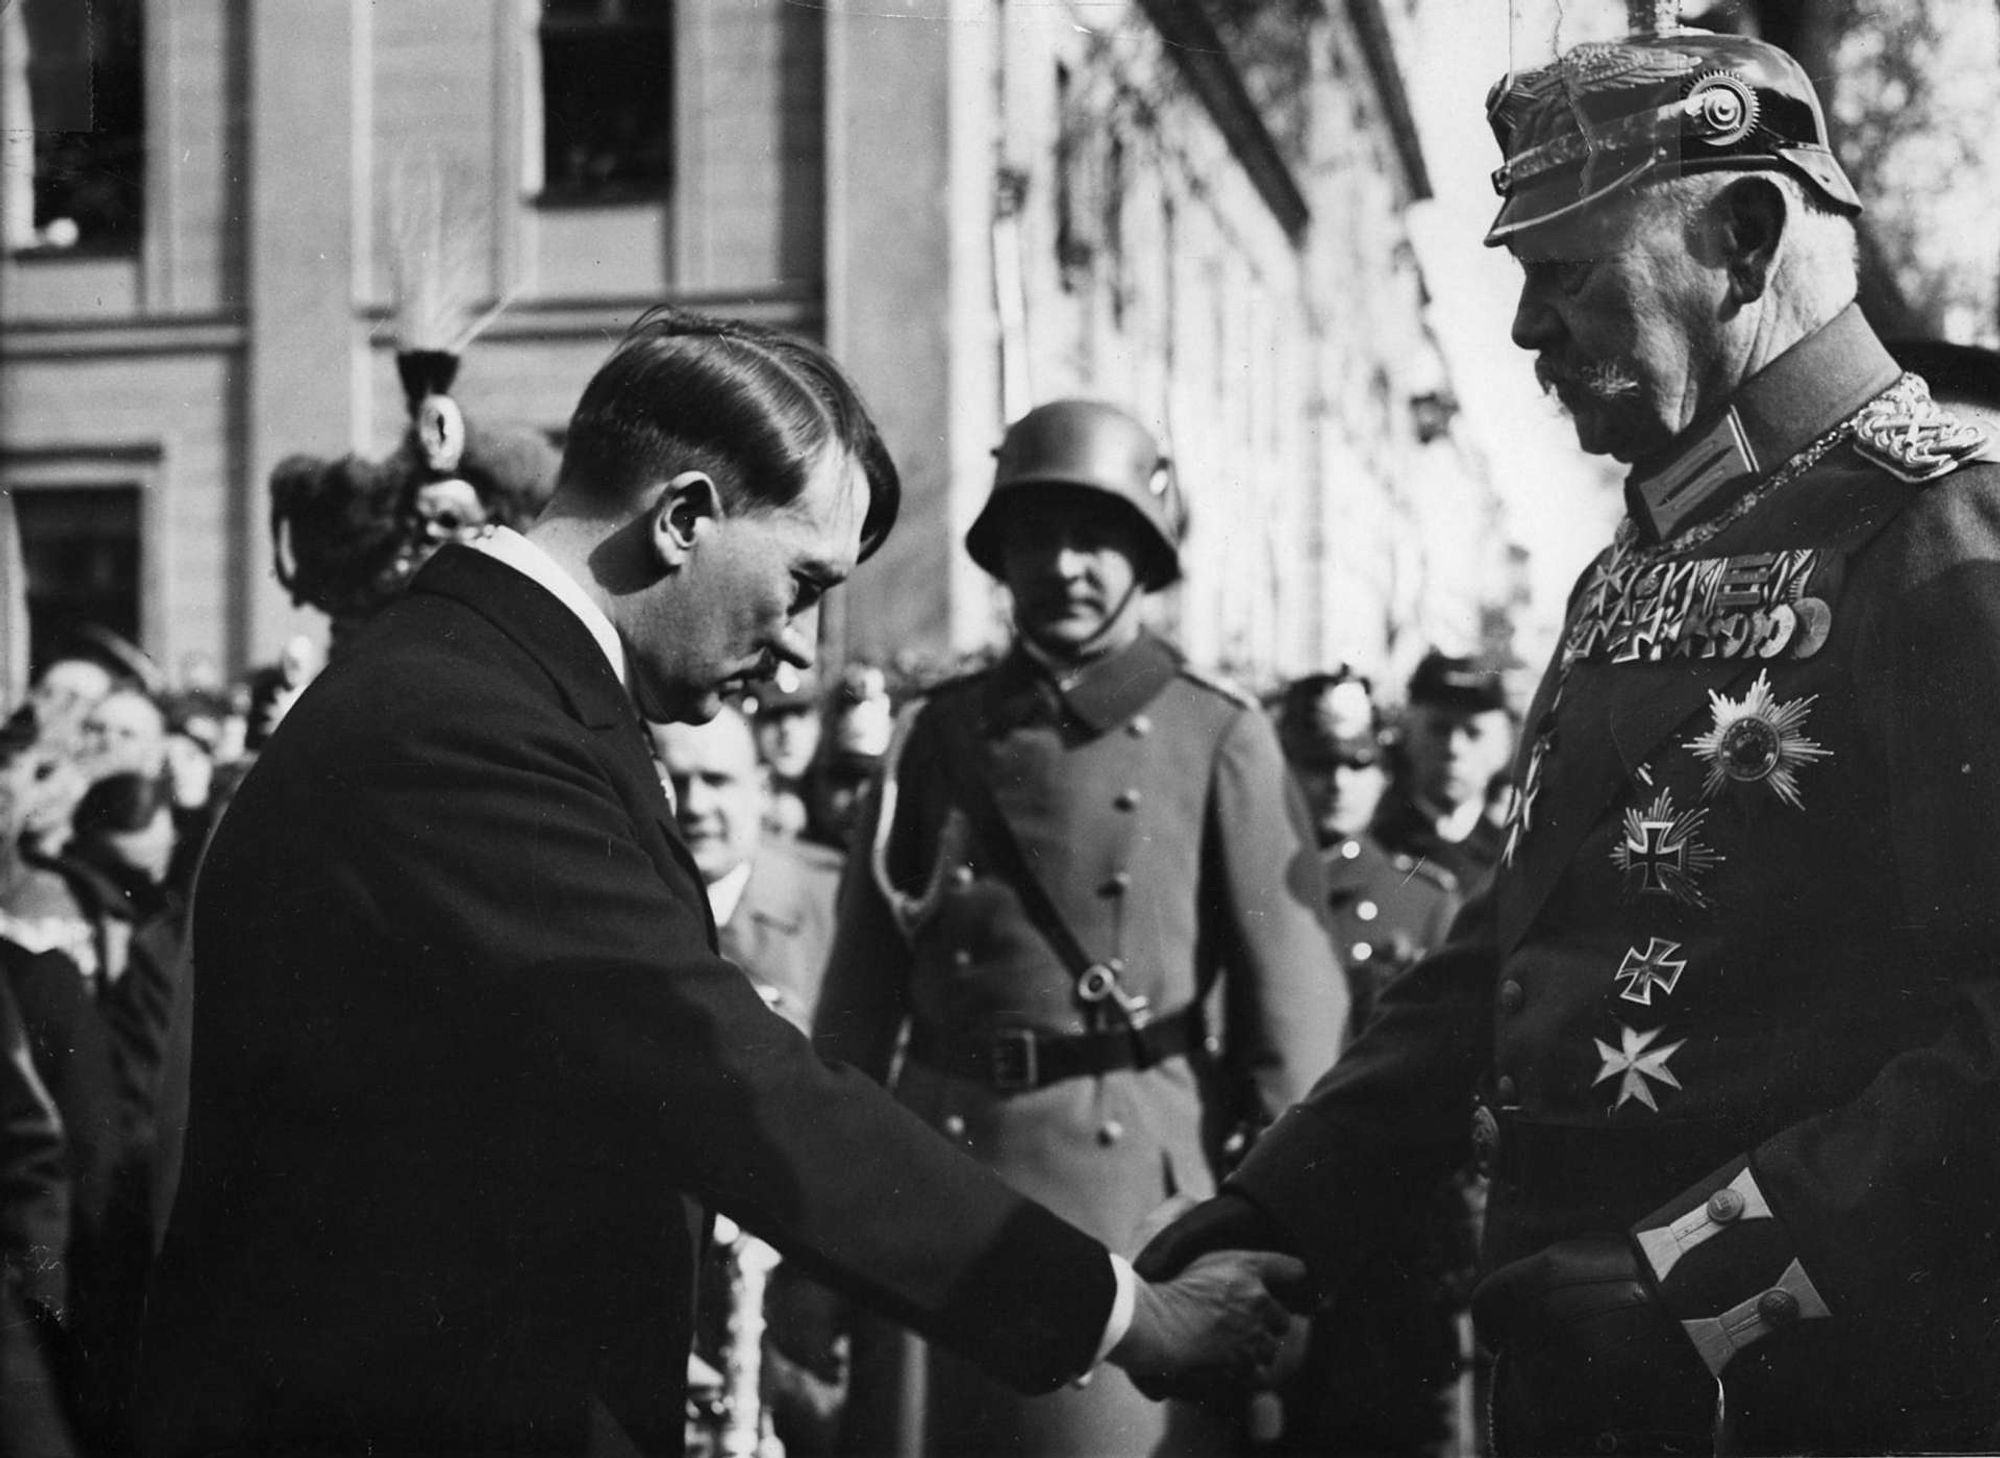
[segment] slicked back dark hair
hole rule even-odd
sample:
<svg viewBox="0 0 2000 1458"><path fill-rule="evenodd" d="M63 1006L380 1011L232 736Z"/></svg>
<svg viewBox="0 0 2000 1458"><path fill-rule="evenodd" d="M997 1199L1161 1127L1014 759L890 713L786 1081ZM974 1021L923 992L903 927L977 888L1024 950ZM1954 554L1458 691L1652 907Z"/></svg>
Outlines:
<svg viewBox="0 0 2000 1458"><path fill-rule="evenodd" d="M661 306L643 314L587 385L570 421L559 486L584 500L621 501L645 485L691 469L709 473L729 504L752 511L782 508L797 499L829 447L843 451L860 465L870 494L861 529L860 557L866 559L888 535L900 506L900 481L878 431L853 385L825 350L806 340L757 325Z"/></svg>

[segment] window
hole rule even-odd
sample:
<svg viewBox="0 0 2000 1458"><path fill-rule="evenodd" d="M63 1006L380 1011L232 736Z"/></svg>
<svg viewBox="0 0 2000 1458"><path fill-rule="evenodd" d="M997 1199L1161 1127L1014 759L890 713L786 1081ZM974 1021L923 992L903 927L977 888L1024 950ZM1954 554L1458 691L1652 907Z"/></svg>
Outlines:
<svg viewBox="0 0 2000 1458"><path fill-rule="evenodd" d="M142 0L19 0L19 24L7 36L10 88L24 84L31 137L31 197L9 196L9 245L19 249L126 253L136 251L140 240L144 197L145 145Z"/></svg>
<svg viewBox="0 0 2000 1458"><path fill-rule="evenodd" d="M543 108L542 197L555 201L607 201L662 195L673 180L672 0L543 0L539 30Z"/></svg>
<svg viewBox="0 0 2000 1458"><path fill-rule="evenodd" d="M136 485L34 487L11 492L26 579L31 661L42 664L84 624L95 624L136 642L140 634L140 490Z"/></svg>

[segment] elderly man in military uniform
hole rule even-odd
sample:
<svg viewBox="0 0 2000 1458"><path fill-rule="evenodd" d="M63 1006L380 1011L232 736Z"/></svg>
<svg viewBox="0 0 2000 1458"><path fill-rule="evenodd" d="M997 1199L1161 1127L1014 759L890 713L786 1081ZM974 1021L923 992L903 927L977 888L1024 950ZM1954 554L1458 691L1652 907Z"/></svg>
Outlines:
<svg viewBox="0 0 2000 1458"><path fill-rule="evenodd" d="M996 1171L1115 1246L1135 1244L1140 1223L1169 1197L1210 1193L1213 1157L1231 1127L1259 1126L1306 1090L1339 1048L1349 997L1326 930L1318 852L1268 718L1241 692L1196 673L1142 621L1145 599L1179 577L1179 488L1151 433L1121 408L1069 399L1034 409L1005 433L991 496L966 539L970 556L1011 590L1017 640L993 669L942 685L904 713L850 859L817 1029L824 1050L886 1079L903 1029L908 1033L897 1086L904 1102ZM1212 1414L1148 1401L1125 1378L1103 1374L1088 1387L1026 1402L937 1352L928 1379L926 1452L1093 1457L1198 1451L1226 1440ZM867 1403L857 1360L855 1405Z"/></svg>
<svg viewBox="0 0 2000 1458"><path fill-rule="evenodd" d="M1576 48L1495 88L1489 111L1504 154L1492 243L1509 247L1524 273L1512 336L1571 413L1583 447L1629 463L1626 520L1575 589L1559 649L1527 716L1518 812L1493 886L1462 914L1451 943L1390 988L1374 1022L1306 1101L1271 1128L1219 1197L1166 1231L1140 1264L1156 1273L1225 1238L1294 1248L1330 1290L1368 1258L1416 1195L1476 1142L1494 1172L1475 1317L1497 1354L1493 1417L1502 1452L1993 1452L2000 1383L2000 1053L2000 471L1984 432L1944 411L1892 360L1854 306L1856 195L1828 147L1819 101L1799 65L1767 43L1669 28Z"/></svg>

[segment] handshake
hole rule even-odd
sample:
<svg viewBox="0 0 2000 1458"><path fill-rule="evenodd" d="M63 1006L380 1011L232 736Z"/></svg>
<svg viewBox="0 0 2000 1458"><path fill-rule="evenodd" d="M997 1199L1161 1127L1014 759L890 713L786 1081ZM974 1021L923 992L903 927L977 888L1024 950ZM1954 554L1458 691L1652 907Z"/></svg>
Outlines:
<svg viewBox="0 0 2000 1458"><path fill-rule="evenodd" d="M1131 1325L1109 1355L1150 1398L1194 1396L1225 1387L1271 1388L1296 1368L1304 1352L1307 1323L1300 1313L1310 1301L1305 1263L1271 1248L1282 1243L1282 1231L1242 1197L1226 1195L1196 1206L1184 1200L1171 1202L1146 1223L1149 1229L1172 1220L1145 1245L1134 1265L1140 1278Z"/></svg>

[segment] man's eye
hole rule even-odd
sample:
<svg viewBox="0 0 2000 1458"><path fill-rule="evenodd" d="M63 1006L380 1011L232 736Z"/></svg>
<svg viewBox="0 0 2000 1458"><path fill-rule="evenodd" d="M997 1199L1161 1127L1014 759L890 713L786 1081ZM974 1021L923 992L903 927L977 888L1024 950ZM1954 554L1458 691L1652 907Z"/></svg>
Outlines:
<svg viewBox="0 0 2000 1458"><path fill-rule="evenodd" d="M1574 296L1585 286L1596 263L1595 259L1548 259L1523 263L1524 271L1532 282L1552 286L1566 296Z"/></svg>
<svg viewBox="0 0 2000 1458"><path fill-rule="evenodd" d="M791 611L795 615L811 608L820 598L824 590L823 585L811 579L803 577L794 577L795 588Z"/></svg>

